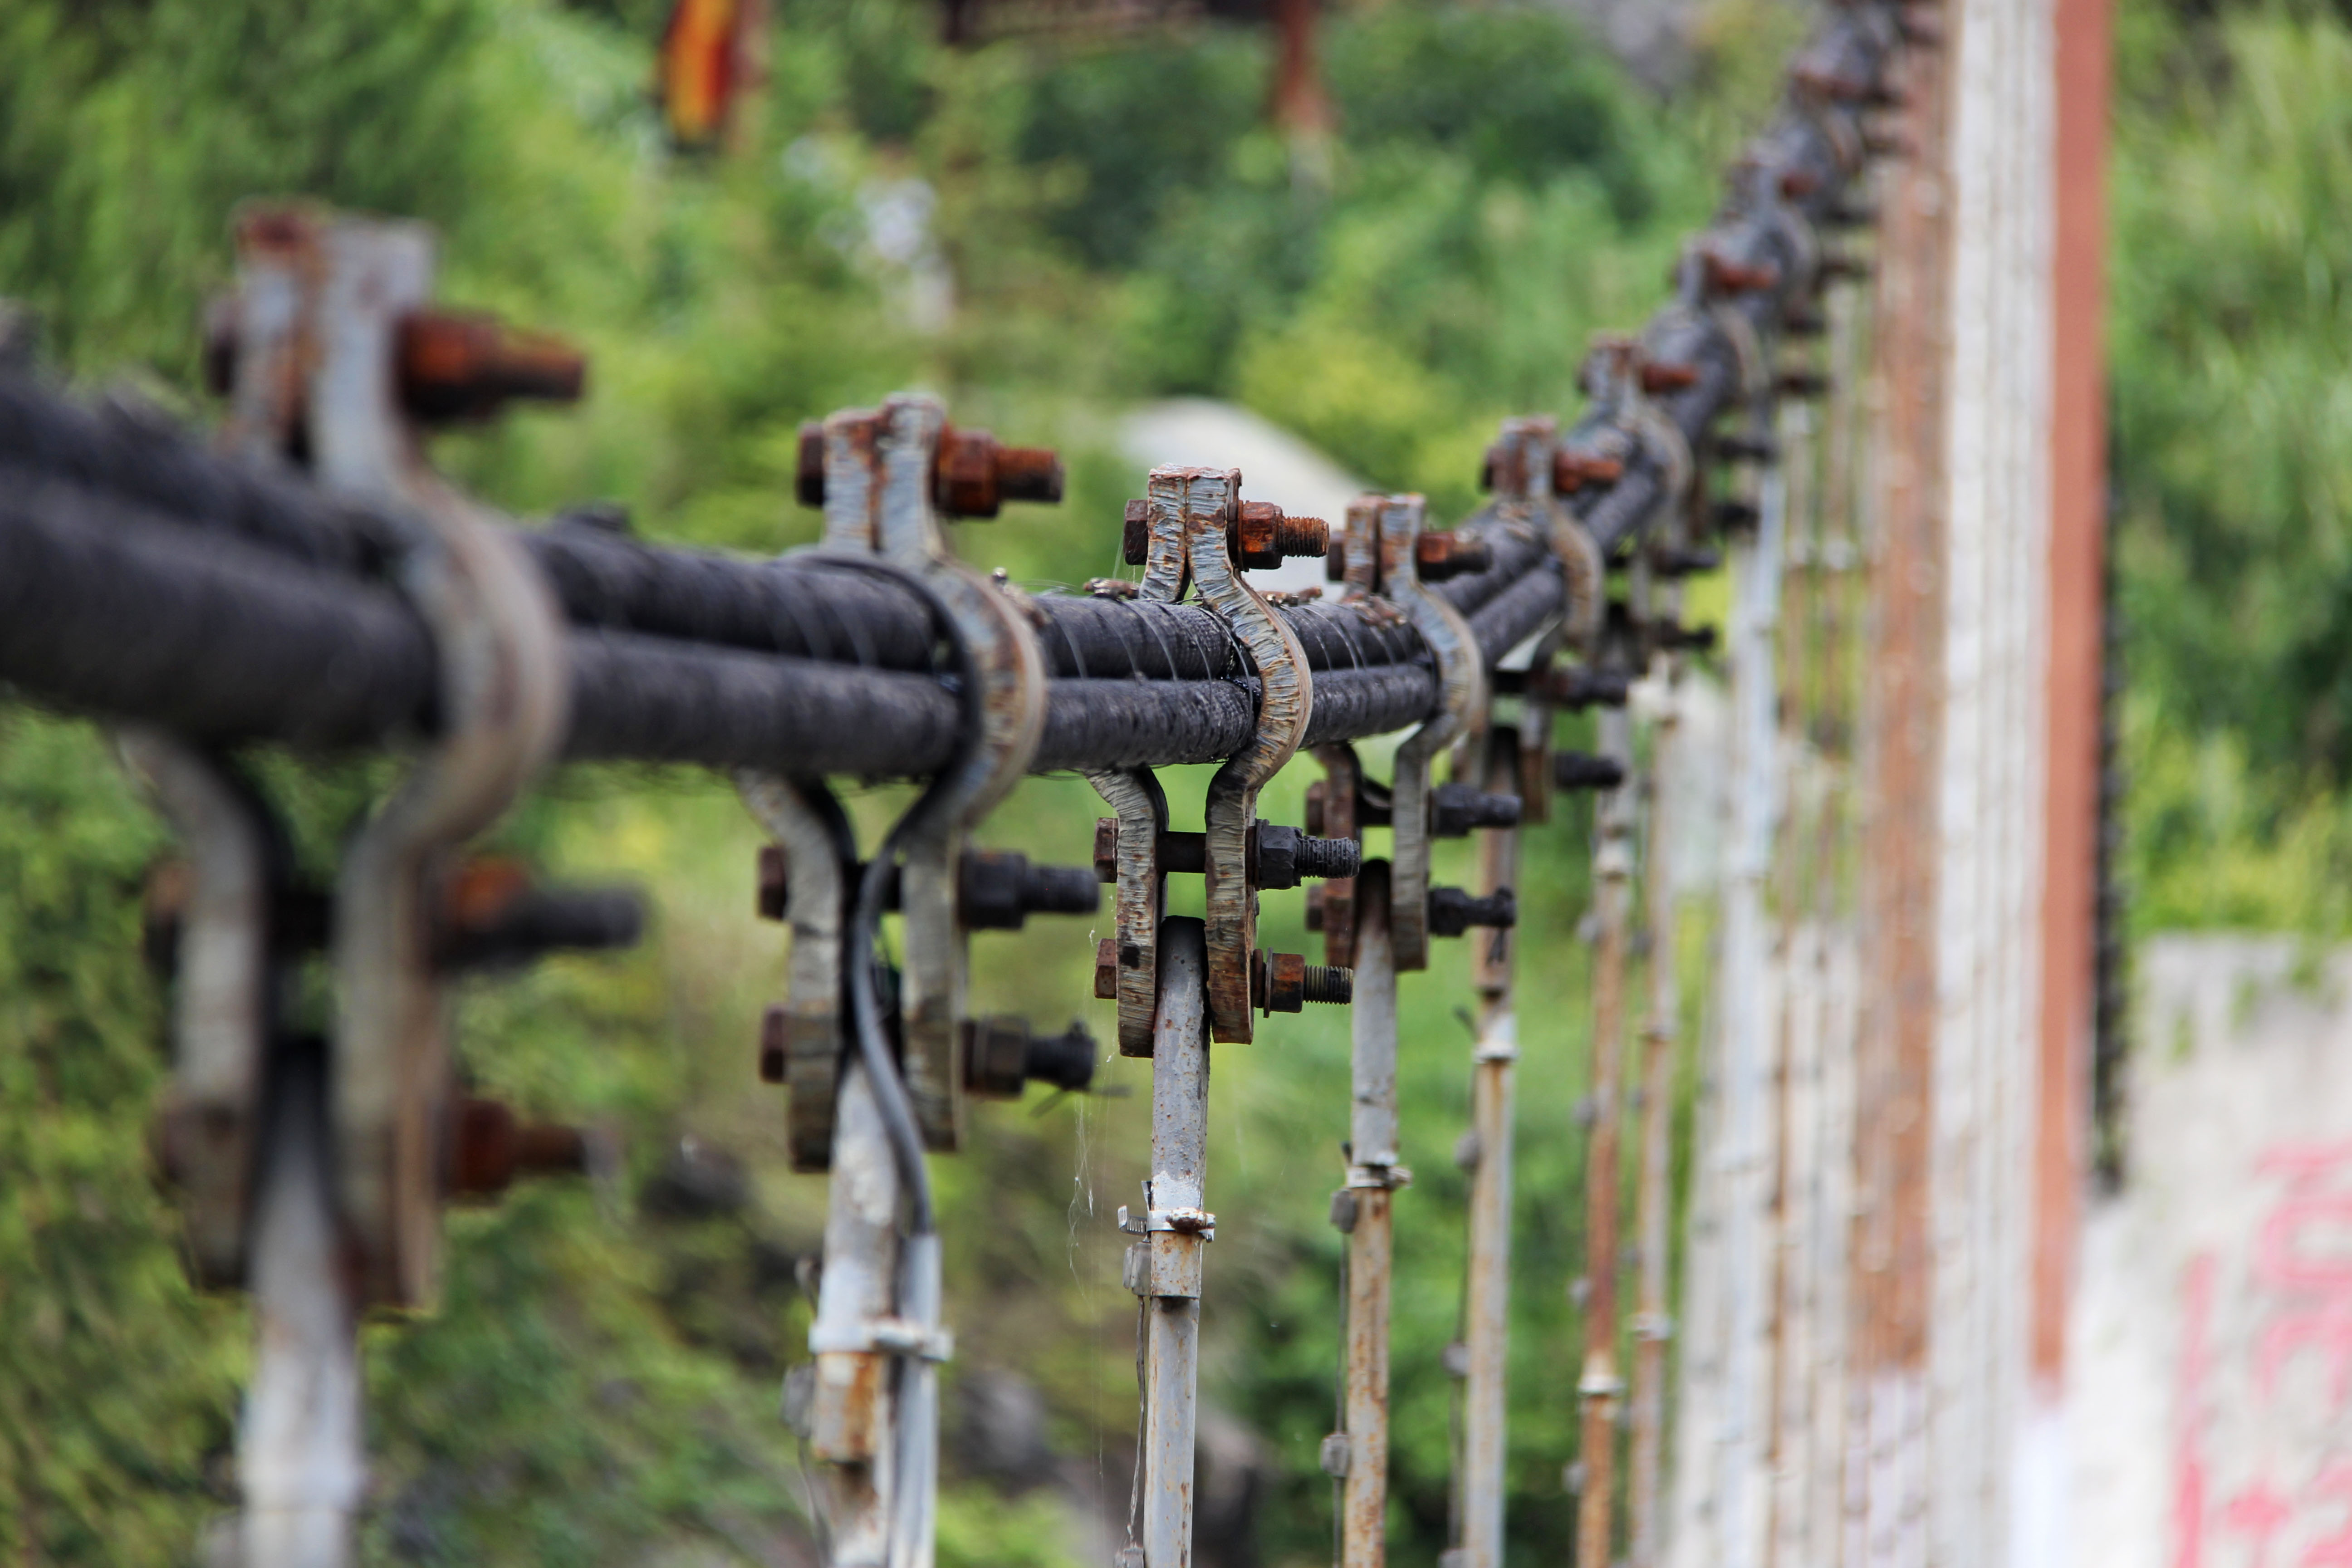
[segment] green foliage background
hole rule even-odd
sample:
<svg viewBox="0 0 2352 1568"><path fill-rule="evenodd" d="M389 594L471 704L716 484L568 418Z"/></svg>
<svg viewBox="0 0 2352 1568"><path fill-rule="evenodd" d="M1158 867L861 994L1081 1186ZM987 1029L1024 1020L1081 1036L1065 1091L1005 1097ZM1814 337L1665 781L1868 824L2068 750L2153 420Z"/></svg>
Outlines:
<svg viewBox="0 0 2352 1568"><path fill-rule="evenodd" d="M226 276L226 222L240 198L289 193L432 221L442 236L446 297L573 335L595 367L586 405L443 442L439 459L499 503L526 512L591 496L627 500L646 536L774 551L814 532L786 498L797 421L909 384L946 390L962 418L1074 457L1071 502L969 530L966 554L1038 586L1114 569L1117 505L1139 479L1113 451L1108 410L1169 392L1236 397L1379 481L1466 509L1478 451L1500 415L1570 405L1586 334L1642 318L1803 16L1752 0L1708 11L1698 85L1670 105L1640 97L1573 26L1549 11L1404 4L1337 13L1327 63L1342 124L1328 191L1302 187L1261 121L1268 60L1259 36L1214 28L1118 45L939 49L921 8L890 0L782 0L763 120L737 157L674 160L645 100L657 0L0 0L0 290L42 308L58 367L196 416L194 319ZM564 960L467 998L468 1071L530 1112L612 1126L631 1153L611 1187L546 1187L455 1218L442 1310L369 1331L373 1563L771 1562L801 1534L798 1458L774 1412L776 1382L807 1323L793 1266L816 1242L822 1184L783 1171L776 1099L751 1081L753 1021L781 979L781 942L749 917L754 833L719 782L688 773L572 770L502 831L558 874L640 880L657 911L646 946L621 960ZM2115 191L2118 559L2131 647L2132 863L2146 921L2343 926L2352 820L2339 802L2352 709L2344 325L2352 36L2332 16L2263 7L2182 17L2126 0ZM179 1563L231 1504L226 1460L248 1326L242 1304L189 1292L143 1159L142 1123L161 1076L159 996L137 958L137 882L164 838L87 723L0 709L0 1558L30 1563ZM1066 1564L1092 1551L1078 1516L1125 1503L1133 1325L1108 1215L1135 1194L1143 1101L984 1110L969 1155L940 1163L961 1373L1015 1367L1045 1391L1066 1485L1006 1497L975 1476L952 1477L941 1526L944 1565ZM1256 1435L1270 1478L1258 1545L1275 1563L1323 1556L1338 1241L1321 1219L1344 1131L1345 1022L1309 1014L1217 1060L1209 1392ZM1515 1552L1565 1553L1579 1232L1584 821L1530 835L1526 989L1512 1429ZM1400 1203L1395 1553L1421 1564L1442 1544L1464 1181L1449 1159L1467 1089L1459 952L1406 987L1406 1154L1420 1180ZM1092 933L1066 925L980 942L978 1002L1050 1021L1087 994ZM907 177L925 180L959 308L943 331L909 325L908 269L875 249L864 203ZM381 776L261 757L255 765L319 857ZM1086 858L1094 797L1070 780L1028 784L988 837L1066 863ZM666 1174L684 1140L740 1163L740 1203L683 1202ZM1302 948L1296 898L1268 900L1271 945ZM1297 821L1299 780L1283 779L1268 815ZM898 797L856 803L870 835Z"/></svg>

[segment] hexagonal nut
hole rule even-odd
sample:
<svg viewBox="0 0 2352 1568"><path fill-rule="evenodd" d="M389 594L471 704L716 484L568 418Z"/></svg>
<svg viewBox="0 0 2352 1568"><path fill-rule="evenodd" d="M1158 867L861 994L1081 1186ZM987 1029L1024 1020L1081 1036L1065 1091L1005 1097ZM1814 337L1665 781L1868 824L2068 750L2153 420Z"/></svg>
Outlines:
<svg viewBox="0 0 2352 1568"><path fill-rule="evenodd" d="M1122 560L1126 564L1140 566L1148 563L1153 505L1147 499L1131 499L1125 503L1122 537Z"/></svg>
<svg viewBox="0 0 2352 1568"><path fill-rule="evenodd" d="M782 845L769 844L760 847L757 864L756 911L761 919L780 921L785 920L789 907L790 867L789 854Z"/></svg>
<svg viewBox="0 0 2352 1568"><path fill-rule="evenodd" d="M1291 557L1328 556L1330 544L1330 525L1319 518L1286 516L1278 506L1264 501L1244 501L1240 505L1233 536L1234 555L1244 569L1261 569L1277 566Z"/></svg>
<svg viewBox="0 0 2352 1568"><path fill-rule="evenodd" d="M772 1004L763 1010L761 1023L758 1054L758 1074L761 1081L770 1084L782 1084L786 1081L789 1060L789 1018L783 1005Z"/></svg>

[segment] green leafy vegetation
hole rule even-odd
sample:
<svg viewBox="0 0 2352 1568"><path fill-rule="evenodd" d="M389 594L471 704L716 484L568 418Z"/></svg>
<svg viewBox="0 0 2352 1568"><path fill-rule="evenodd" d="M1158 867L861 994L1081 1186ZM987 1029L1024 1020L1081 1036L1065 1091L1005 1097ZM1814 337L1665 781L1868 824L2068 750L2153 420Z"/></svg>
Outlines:
<svg viewBox="0 0 2352 1568"><path fill-rule="evenodd" d="M2352 31L2339 15L2315 7L2263 5L2184 17L2146 2L2123 7L2110 259L2118 585L2132 696L2126 721L2134 922L2141 930L2199 926L2288 927L2334 936L2352 929L2342 891L2352 848L2341 797L2352 755L2352 363L2342 351L2352 326L2352 237L2339 217L2352 195Z"/></svg>

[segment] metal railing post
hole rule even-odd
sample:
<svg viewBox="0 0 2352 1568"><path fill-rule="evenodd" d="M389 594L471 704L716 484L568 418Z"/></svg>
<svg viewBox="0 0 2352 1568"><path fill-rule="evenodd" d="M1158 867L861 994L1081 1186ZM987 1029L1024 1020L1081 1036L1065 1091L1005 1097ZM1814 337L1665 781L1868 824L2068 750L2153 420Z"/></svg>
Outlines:
<svg viewBox="0 0 2352 1568"><path fill-rule="evenodd" d="M1672 1230L1672 1133L1678 992L1677 920L1668 826L1678 728L1679 655L1664 650L1654 655L1654 678L1659 695L1648 773L1650 801L1646 891L1652 1008L1643 1034L1636 1225L1639 1268L1633 1341L1629 1502L1633 1568L1655 1568L1664 1552L1663 1469L1668 1344L1673 1334L1668 1301Z"/></svg>
<svg viewBox="0 0 2352 1568"><path fill-rule="evenodd" d="M276 1074L253 1235L250 1282L257 1319L257 1357L238 1436L237 1465L244 1502L240 1562L251 1568L341 1568L352 1560L352 1524L366 1490L357 1334L357 1279L346 1265L333 1205L323 1065L315 1051L298 1048L286 1053Z"/></svg>
<svg viewBox="0 0 2352 1568"><path fill-rule="evenodd" d="M1213 1217L1204 1210L1209 1073L1205 931L1201 921L1171 917L1161 925L1159 961L1160 991L1153 1040L1151 1169L1141 1239L1129 1248L1130 1283L1143 1301L1144 1345L1141 1541L1143 1568L1189 1568L1192 1542L1199 1320L1204 1244L1213 1236Z"/></svg>
<svg viewBox="0 0 2352 1568"><path fill-rule="evenodd" d="M1478 993L1473 1054L1471 1173L1465 1324L1466 1369L1464 1410L1462 1568L1500 1568L1504 1556L1507 1431L1507 1337L1513 1177L1514 1084L1517 1043L1512 967L1514 931L1498 929L1477 932L1473 978ZM1478 847L1482 897L1517 886L1519 833L1515 827L1484 831ZM1499 729L1488 731L1486 789L1514 793L1518 789L1516 736Z"/></svg>
<svg viewBox="0 0 2352 1568"><path fill-rule="evenodd" d="M1624 1392L1616 1357L1622 1100L1633 829L1633 787L1624 783L1597 797L1594 908L1598 917L1590 1095L1592 1115L1587 1161L1585 1352L1580 1378L1581 1489L1578 1530L1578 1563L1612 1563L1615 1450L1619 1401ZM1631 721L1623 709L1610 709L1598 717L1601 755L1631 763Z"/></svg>

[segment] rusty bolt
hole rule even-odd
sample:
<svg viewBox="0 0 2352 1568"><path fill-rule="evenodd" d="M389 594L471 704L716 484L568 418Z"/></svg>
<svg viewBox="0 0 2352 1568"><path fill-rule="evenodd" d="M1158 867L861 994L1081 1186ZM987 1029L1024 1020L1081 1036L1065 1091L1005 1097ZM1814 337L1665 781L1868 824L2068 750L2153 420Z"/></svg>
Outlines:
<svg viewBox="0 0 2352 1568"><path fill-rule="evenodd" d="M398 324L395 353L402 399L410 413L423 422L484 419L513 398L568 403L578 401L584 388L586 363L583 353L551 335L512 330L488 313L427 309L407 314Z"/></svg>
<svg viewBox="0 0 2352 1568"><path fill-rule="evenodd" d="M1332 535L1328 523L1316 517L1286 517L1280 508L1267 501L1243 501L1233 537L1234 558L1244 569L1260 569L1279 566L1285 560L1296 557L1328 556Z"/></svg>
<svg viewBox="0 0 2352 1568"><path fill-rule="evenodd" d="M1666 362L1648 362L1640 367L1640 385L1644 394L1654 395L1685 390L1696 384L1700 374L1697 366L1687 363Z"/></svg>
<svg viewBox="0 0 2352 1568"><path fill-rule="evenodd" d="M1801 64L1790 69L1790 79L1797 87L1830 101L1851 104L1868 101L1874 93L1874 84L1866 79L1817 65Z"/></svg>
<svg viewBox="0 0 2352 1568"><path fill-rule="evenodd" d="M1097 942L1094 994L1099 1000L1116 1000L1118 994L1117 978L1118 952L1116 939L1105 938Z"/></svg>
<svg viewBox="0 0 2352 1568"><path fill-rule="evenodd" d="M1107 883L1115 882L1118 877L1118 850L1119 837L1119 823L1117 817L1100 817L1097 819L1092 856L1094 870L1099 881Z"/></svg>
<svg viewBox="0 0 2352 1568"><path fill-rule="evenodd" d="M795 496L801 505L814 509L823 507L825 490L825 432L822 421L805 421L799 426L795 479Z"/></svg>
<svg viewBox="0 0 2352 1568"><path fill-rule="evenodd" d="M460 1100L454 1110L446 1191L454 1197L487 1199L503 1193L516 1179L533 1175L584 1173L589 1167L588 1139L579 1129L557 1125L520 1123L511 1109L498 1100L470 1097Z"/></svg>
<svg viewBox="0 0 2352 1568"><path fill-rule="evenodd" d="M985 430L958 430L951 426L942 429L932 477L933 502L943 513L953 518L993 519L1006 501L1059 502L1065 490L1065 474L1058 454L1049 447L1005 447ZM821 422L810 421L800 427L795 474L795 496L804 507L822 507L825 495L825 435Z"/></svg>
<svg viewBox="0 0 2352 1568"><path fill-rule="evenodd" d="M1097 1059L1096 1041L1080 1023L1058 1036L1036 1036L1026 1022L1017 1017L994 1017L983 1020L967 1020L962 1026L965 1047L965 1087L973 1093L997 1098L1017 1098L1029 1081L1043 1081L1066 1090L1083 1090L1091 1081Z"/></svg>
<svg viewBox="0 0 2352 1568"><path fill-rule="evenodd" d="M1735 261L1713 250L1702 252L1701 259L1706 290L1709 294L1723 295L1767 291L1778 287L1780 278L1778 268L1769 264L1749 264Z"/></svg>
<svg viewBox="0 0 2352 1568"><path fill-rule="evenodd" d="M960 431L950 427L942 431L934 475L934 501L949 516L985 519L996 516L1004 501L1059 502L1064 493L1065 475L1058 455L1050 448L1003 447L984 430Z"/></svg>
<svg viewBox="0 0 2352 1568"><path fill-rule="evenodd" d="M1622 477L1623 464L1620 459L1559 448L1553 453L1553 489L1560 495L1572 494L1590 484L1601 485L1613 484Z"/></svg>
<svg viewBox="0 0 2352 1568"><path fill-rule="evenodd" d="M1448 531L1423 531L1415 541L1415 557L1418 574L1431 582L1443 581L1454 576L1486 571L1493 565L1492 547L1486 539Z"/></svg>
<svg viewBox="0 0 2352 1568"><path fill-rule="evenodd" d="M1266 1014L1299 1012L1307 1002L1344 1005L1352 999L1352 969L1308 964L1301 954L1271 953L1260 949L1252 954L1252 1002Z"/></svg>
<svg viewBox="0 0 2352 1568"><path fill-rule="evenodd" d="M756 909L760 919L781 921L786 918L789 900L789 854L782 845L762 845L758 852Z"/></svg>
<svg viewBox="0 0 2352 1568"><path fill-rule="evenodd" d="M771 1005L763 1011L760 1032L758 1059L758 1072L761 1082L782 1085L786 1079L788 1060L788 1016L781 1005Z"/></svg>
<svg viewBox="0 0 2352 1568"><path fill-rule="evenodd" d="M1794 201L1801 200L1816 193L1821 188L1821 178L1815 172L1802 169L1789 169L1780 175L1778 184L1780 194L1785 199Z"/></svg>

